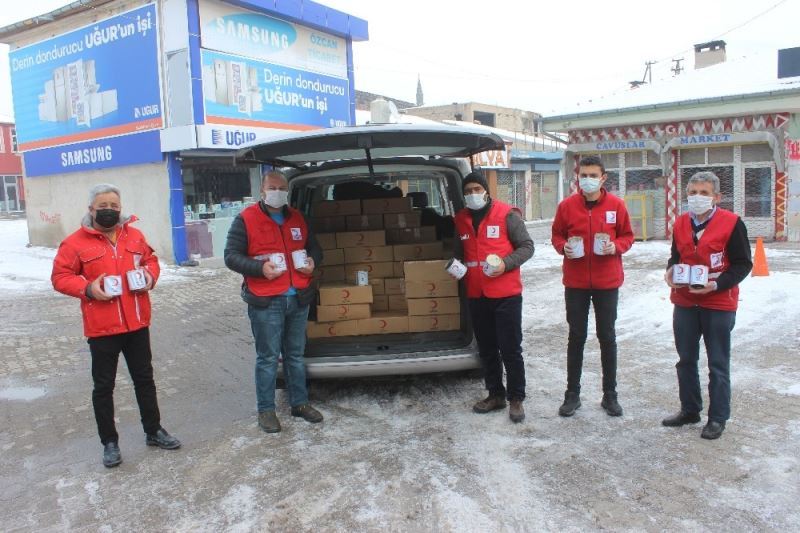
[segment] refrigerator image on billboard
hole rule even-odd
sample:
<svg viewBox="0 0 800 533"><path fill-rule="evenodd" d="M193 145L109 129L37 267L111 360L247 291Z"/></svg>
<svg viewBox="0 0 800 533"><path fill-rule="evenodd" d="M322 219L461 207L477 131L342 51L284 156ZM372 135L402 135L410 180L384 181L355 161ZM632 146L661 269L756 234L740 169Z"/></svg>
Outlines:
<svg viewBox="0 0 800 533"><path fill-rule="evenodd" d="M92 119L97 119L118 109L117 93L116 89L101 91L95 76L95 62L79 60L68 64L64 67L58 67L53 70L52 78L46 81L43 88L43 93L39 94L38 117L40 121L53 122L65 122L75 118L76 125L90 127Z"/></svg>

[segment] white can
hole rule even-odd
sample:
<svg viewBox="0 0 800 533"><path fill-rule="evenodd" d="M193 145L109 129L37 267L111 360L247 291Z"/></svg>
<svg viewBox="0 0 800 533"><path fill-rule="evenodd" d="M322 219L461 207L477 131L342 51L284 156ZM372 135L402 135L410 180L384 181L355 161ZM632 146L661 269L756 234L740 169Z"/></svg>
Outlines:
<svg viewBox="0 0 800 533"><path fill-rule="evenodd" d="M297 269L305 268L308 263L308 258L307 253L305 249L301 249L299 250L294 250L292 253L292 258L294 266Z"/></svg>
<svg viewBox="0 0 800 533"><path fill-rule="evenodd" d="M122 276L118 275L107 275L103 280L103 292L110 296L118 296L122 294L123 287L122 286Z"/></svg>
<svg viewBox="0 0 800 533"><path fill-rule="evenodd" d="M359 286L365 286L369 284L369 276L368 271L357 271L356 274L356 284Z"/></svg>
<svg viewBox="0 0 800 533"><path fill-rule="evenodd" d="M708 279L709 269L706 265L694 265L691 267L690 278L690 287L696 289L701 289L705 287L708 283Z"/></svg>
<svg viewBox="0 0 800 533"><path fill-rule="evenodd" d="M672 272L672 280L673 284L680 285L688 285L690 282L690 275L691 267L686 264L674 264Z"/></svg>
<svg viewBox="0 0 800 533"><path fill-rule="evenodd" d="M268 254L268 260L275 265L275 271L282 272L287 270L286 258L284 254L279 252Z"/></svg>
<svg viewBox="0 0 800 533"><path fill-rule="evenodd" d="M143 269L137 268L138 269L131 270L126 273L128 284L129 290L139 290L144 289L147 284L146 276Z"/></svg>
<svg viewBox="0 0 800 533"><path fill-rule="evenodd" d="M568 238L568 243L572 250L572 258L575 259L584 257L585 254L583 237L577 236L573 236Z"/></svg>
<svg viewBox="0 0 800 533"><path fill-rule="evenodd" d="M445 267L446 271L459 280L463 278L467 272L467 267L461 262L457 258L452 258Z"/></svg>
<svg viewBox="0 0 800 533"><path fill-rule="evenodd" d="M596 233L595 235L593 248L594 254L599 255L604 255L603 249L606 244L610 241L610 236L606 233Z"/></svg>
<svg viewBox="0 0 800 533"><path fill-rule="evenodd" d="M489 254L486 258L483 268L483 272L488 276L493 274L499 270L502 259L498 255L494 254Z"/></svg>

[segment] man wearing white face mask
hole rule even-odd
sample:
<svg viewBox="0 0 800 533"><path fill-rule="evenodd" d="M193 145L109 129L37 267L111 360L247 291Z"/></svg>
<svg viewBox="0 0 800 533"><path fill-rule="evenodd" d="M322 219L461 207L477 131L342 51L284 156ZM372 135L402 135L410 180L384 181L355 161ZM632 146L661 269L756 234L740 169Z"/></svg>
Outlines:
<svg viewBox="0 0 800 533"><path fill-rule="evenodd" d="M300 417L311 423L322 422L323 415L309 405L304 360L307 321L310 305L316 297L316 290L311 278L315 265L322 262L322 252L302 213L288 206L288 185L286 177L280 171L268 171L262 179L262 201L243 210L235 219L228 233L224 256L226 266L244 276L241 293L242 298L248 305L248 312L255 341L256 357L255 378L259 426L267 433L280 433L281 427L275 411L275 390L279 357L282 355L288 395L292 416ZM307 253L305 264L297 264L293 256L302 249Z"/></svg>
<svg viewBox="0 0 800 533"><path fill-rule="evenodd" d="M701 433L702 439L720 438L730 414L730 335L734 325L738 299L738 285L752 269L751 253L746 227L738 215L717 206L720 199L719 179L713 172L698 172L690 178L687 187L688 212L678 218L673 229L673 239L671 256L668 262L665 281L671 288L671 300L674 305L673 324L675 342L680 361L676 364L681 408L678 413L661 421L664 426L676 427L699 422L702 400L698 373L699 343L702 336L706 348L709 370L709 400L708 421ZM708 283L700 288L674 283L672 278L673 268L675 264L703 265L709 268Z"/></svg>
<svg viewBox="0 0 800 533"><path fill-rule="evenodd" d="M594 308L597 335L600 346L603 397L600 405L609 416L621 416L623 411L618 401L616 388L617 350L615 327L620 287L624 280L623 266L621 256L632 246L634 238L627 209L623 200L607 192L602 186L607 177L602 161L597 156L586 156L579 161L579 192L563 200L558 206L552 227L551 242L556 251L565 256L562 266L565 295L566 318L569 326L567 354L567 388L564 401L559 410L559 416L571 417L580 406L580 386L584 349L588 333L588 320L590 305Z"/></svg>
<svg viewBox="0 0 800 533"><path fill-rule="evenodd" d="M467 272L464 278L472 322L485 375L485 381L488 397L476 403L472 410L478 413L486 413L506 407L506 397L510 402L509 417L515 423L521 422L525 417L522 403L525 398L525 375L521 344L522 285L519 267L534 254L534 245L520 216L512 211L512 206L490 198L486 179L478 172L472 172L465 177L462 184L466 208L459 211L455 217L456 238L453 256L465 263ZM496 255L501 259L497 268L484 270L488 255ZM503 385L503 371L505 367L507 387Z"/></svg>

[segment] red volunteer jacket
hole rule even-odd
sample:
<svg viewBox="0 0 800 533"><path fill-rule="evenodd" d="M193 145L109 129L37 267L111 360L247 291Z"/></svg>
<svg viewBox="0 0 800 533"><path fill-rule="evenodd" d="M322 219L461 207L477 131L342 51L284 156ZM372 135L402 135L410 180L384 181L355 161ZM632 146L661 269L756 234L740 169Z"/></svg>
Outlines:
<svg viewBox="0 0 800 533"><path fill-rule="evenodd" d="M479 225L477 235L473 225L471 210L465 207L455 215L455 228L463 246L464 262L467 267L467 272L464 278L468 297L473 298L487 297L492 298L501 298L519 295L522 291L520 268L508 271L497 277L488 277L482 270L486 257L493 253L503 258L515 251L507 233L506 219L511 210L511 206L493 199L489 211Z"/></svg>
<svg viewBox="0 0 800 533"><path fill-rule="evenodd" d="M276 296L284 293L291 287L298 289L308 288L313 277L295 270L291 255L294 250L305 249L308 235L304 217L296 210L289 207L288 211L289 215L282 225L278 225L270 216L262 211L258 204L254 204L242 211L241 215L246 228L248 243L248 256L253 257L274 253L283 253L286 261L287 271L273 280L269 280L263 277L255 277L245 276L245 281L249 290L256 296Z"/></svg>
<svg viewBox="0 0 800 533"><path fill-rule="evenodd" d="M134 257L140 256L139 266L147 269L155 281L159 278L160 269L157 258L140 231L128 225L138 219L132 215L118 230L117 243L113 244L102 234L91 227L90 219L85 218L81 227L62 242L54 259L51 281L57 291L80 299L85 337L99 337L135 331L149 326L151 318L151 306L148 291L129 291L126 273L135 268ZM123 294L108 301L102 301L86 298L86 287L102 274L122 276Z"/></svg>
<svg viewBox="0 0 800 533"><path fill-rule="evenodd" d="M690 214L686 212L676 220L673 232L673 237L682 263L690 265L705 265L709 267L709 282L728 269L730 263L726 251L728 242L739 218L737 214L718 207L695 246L693 239ZM671 290L671 302L678 306L687 307L697 306L714 310L735 311L738 306L739 287L736 285L726 290L714 291L703 295L690 293L687 286Z"/></svg>
<svg viewBox="0 0 800 533"><path fill-rule="evenodd" d="M556 251L563 256L565 244L570 237L579 236L583 238L584 257L576 259L563 258L563 283L566 287L584 289L618 289L624 281L624 275L621 255L631 248L634 238L627 209L623 200L601 189L601 195L592 209L587 208L583 194L579 191L565 199L558 205L552 228L551 242ZM593 253L595 233L607 233L616 246L616 255L597 255Z"/></svg>

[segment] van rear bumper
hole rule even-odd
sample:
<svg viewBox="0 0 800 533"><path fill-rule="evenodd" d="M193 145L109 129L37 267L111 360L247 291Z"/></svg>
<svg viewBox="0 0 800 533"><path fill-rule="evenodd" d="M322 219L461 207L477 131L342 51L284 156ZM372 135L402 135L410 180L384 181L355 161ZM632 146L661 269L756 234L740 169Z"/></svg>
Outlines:
<svg viewBox="0 0 800 533"><path fill-rule="evenodd" d="M315 379L361 377L395 375L404 375L449 372L453 372L480 368L480 361L478 356L474 351L456 354L432 356L360 360L356 358L338 361L329 359L325 360L310 358L305 359L307 377Z"/></svg>

